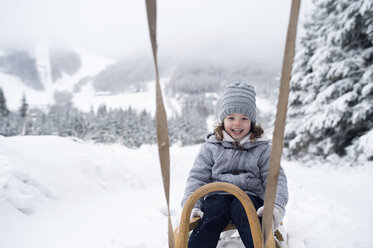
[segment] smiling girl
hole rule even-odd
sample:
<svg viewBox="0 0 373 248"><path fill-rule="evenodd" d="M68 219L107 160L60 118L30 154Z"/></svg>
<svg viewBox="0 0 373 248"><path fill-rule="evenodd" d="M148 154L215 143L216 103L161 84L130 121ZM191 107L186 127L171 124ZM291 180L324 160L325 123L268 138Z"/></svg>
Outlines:
<svg viewBox="0 0 373 248"><path fill-rule="evenodd" d="M267 180L271 147L270 140L263 137L264 130L256 122L256 104L254 87L246 83L237 82L228 85L225 90L220 102L219 123L212 134L207 135L206 141L201 148L188 177L182 205L183 206L190 195L201 186L213 182L227 182L238 186L248 194L260 217L263 210L264 196ZM231 219L236 226L242 241L246 247L254 247L250 228L245 211L238 199L227 193L220 192L207 195L196 203L192 211L192 217L198 216L202 218L198 226L190 236L188 246L193 248L198 247L205 248L216 247L221 232ZM274 230L277 228L285 213L285 209L288 199L287 179L281 167L279 177L274 212Z"/></svg>

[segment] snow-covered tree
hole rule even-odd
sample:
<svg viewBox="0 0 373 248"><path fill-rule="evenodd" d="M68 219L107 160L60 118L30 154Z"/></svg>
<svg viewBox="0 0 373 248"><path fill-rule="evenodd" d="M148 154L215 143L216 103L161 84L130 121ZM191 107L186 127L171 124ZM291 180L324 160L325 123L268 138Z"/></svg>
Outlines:
<svg viewBox="0 0 373 248"><path fill-rule="evenodd" d="M13 112L9 112L7 116L2 118L0 115L0 135L8 136L12 136L19 135L21 129L20 120L19 116L15 113Z"/></svg>
<svg viewBox="0 0 373 248"><path fill-rule="evenodd" d="M28 109L28 105L26 101L26 97L27 96L23 95L21 101L21 107L19 109L19 113L21 121L22 129L21 134L24 135L26 131L27 115Z"/></svg>
<svg viewBox="0 0 373 248"><path fill-rule="evenodd" d="M19 113L22 118L25 118L27 113L28 107L27 100L26 102L26 97L27 96L23 95L21 101L21 107L19 109Z"/></svg>
<svg viewBox="0 0 373 248"><path fill-rule="evenodd" d="M188 95L184 95L182 106L181 114L176 115L171 117L169 121L170 124L169 127L170 140L171 144L179 141L181 145L189 145L193 144L202 143L207 132L206 119L208 115L213 113L213 107L210 99L205 98L205 94L192 94Z"/></svg>
<svg viewBox="0 0 373 248"><path fill-rule="evenodd" d="M138 119L140 128L139 132L141 135L141 139L142 143L147 144L152 144L156 143L157 139L156 134L156 129L155 118L152 117L150 113L146 112L146 110L143 110L140 114Z"/></svg>
<svg viewBox="0 0 373 248"><path fill-rule="evenodd" d="M3 92L2 88L0 88L0 115L4 117L8 116L9 112L9 111L6 104L6 99Z"/></svg>
<svg viewBox="0 0 373 248"><path fill-rule="evenodd" d="M289 156L317 155L325 157L332 154L346 155L346 148L360 142L361 138L366 143L366 137L373 128L373 0L314 0L314 10L304 25L306 31L300 42L294 62L289 103L288 121L286 129L285 146L289 147ZM373 153L365 157L373 160Z"/></svg>

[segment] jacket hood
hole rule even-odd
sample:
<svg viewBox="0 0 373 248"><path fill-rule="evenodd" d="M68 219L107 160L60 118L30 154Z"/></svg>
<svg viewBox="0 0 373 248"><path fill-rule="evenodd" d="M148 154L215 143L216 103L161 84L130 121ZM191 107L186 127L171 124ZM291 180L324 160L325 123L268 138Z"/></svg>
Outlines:
<svg viewBox="0 0 373 248"><path fill-rule="evenodd" d="M205 138L206 143L219 144L227 148L236 148L234 144L225 140L220 141L216 139L215 135L213 133L209 133ZM262 137L256 140L256 142L247 142L240 146L241 147L245 149L249 149L260 145L270 145L271 143L270 139L269 139L265 136Z"/></svg>

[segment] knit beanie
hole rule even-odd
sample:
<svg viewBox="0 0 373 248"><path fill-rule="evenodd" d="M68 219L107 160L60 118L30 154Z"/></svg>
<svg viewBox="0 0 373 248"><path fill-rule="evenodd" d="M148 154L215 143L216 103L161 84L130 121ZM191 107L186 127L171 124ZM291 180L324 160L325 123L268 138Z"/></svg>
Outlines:
<svg viewBox="0 0 373 248"><path fill-rule="evenodd" d="M235 82L230 84L226 87L220 102L220 111L219 118L222 124L225 117L230 114L236 113L240 113L246 115L251 121L254 126L256 122L256 94L254 90L254 87L246 83L240 82Z"/></svg>

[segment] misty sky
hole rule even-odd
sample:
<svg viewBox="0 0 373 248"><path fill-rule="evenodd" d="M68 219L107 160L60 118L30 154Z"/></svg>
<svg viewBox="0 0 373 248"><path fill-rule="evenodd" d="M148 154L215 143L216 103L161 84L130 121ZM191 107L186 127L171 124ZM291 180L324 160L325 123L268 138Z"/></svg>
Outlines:
<svg viewBox="0 0 373 248"><path fill-rule="evenodd" d="M285 38L290 9L291 0L190 0L186 1L176 0L158 0L158 39L160 55L165 54L169 56L194 57L232 60L249 58L278 63L282 60ZM32 47L36 44L47 41L51 44L60 45L69 44L82 46L104 56L116 59L122 58L127 55L139 53L150 53L150 45L145 8L145 0L17 0L0 0L0 48ZM309 0L305 0L303 10L308 4Z"/></svg>

